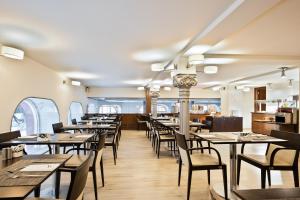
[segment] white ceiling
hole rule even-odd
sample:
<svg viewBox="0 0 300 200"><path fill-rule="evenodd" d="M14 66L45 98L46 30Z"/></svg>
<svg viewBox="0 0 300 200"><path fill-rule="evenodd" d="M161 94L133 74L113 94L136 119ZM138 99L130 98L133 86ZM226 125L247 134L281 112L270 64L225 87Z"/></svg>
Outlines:
<svg viewBox="0 0 300 200"><path fill-rule="evenodd" d="M152 62L171 60L191 38L200 33L228 8L235 0L123 0L92 0L88 1L72 0L62 0L43 1L29 0L25 1L9 0L1 0L0 5L0 43L14 46L24 49L28 56L58 71L71 78L81 80L85 85L92 86L114 87L121 86L140 86L148 82L156 73L150 71L150 61L145 62L137 61L140 57L152 53ZM219 73L215 75L206 75L199 72L199 87L205 87L215 85L217 81L223 84L235 80L275 70L282 66L299 66L300 62L300 12L300 0L252 0L245 1L225 19L203 37L198 39L194 44L207 44L212 46L206 53L206 57L225 57L234 59L234 63L226 64L219 64ZM157 79L164 80L170 78L169 73L160 73ZM153 53L158 54L159 58L153 58Z"/></svg>

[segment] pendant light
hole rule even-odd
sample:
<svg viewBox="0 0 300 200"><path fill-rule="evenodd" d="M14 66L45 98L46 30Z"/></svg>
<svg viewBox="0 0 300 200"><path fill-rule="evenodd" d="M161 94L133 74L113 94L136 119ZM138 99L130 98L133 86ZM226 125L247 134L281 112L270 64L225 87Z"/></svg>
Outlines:
<svg viewBox="0 0 300 200"><path fill-rule="evenodd" d="M281 77L282 79L287 78L286 73L285 73L288 68L286 67L281 67Z"/></svg>

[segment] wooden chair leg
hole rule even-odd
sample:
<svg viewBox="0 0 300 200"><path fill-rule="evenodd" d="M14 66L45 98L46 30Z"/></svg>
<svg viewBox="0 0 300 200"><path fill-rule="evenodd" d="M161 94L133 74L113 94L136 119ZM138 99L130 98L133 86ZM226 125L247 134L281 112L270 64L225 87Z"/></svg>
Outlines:
<svg viewBox="0 0 300 200"><path fill-rule="evenodd" d="M294 183L295 187L299 187L299 176L298 167L297 165L293 171Z"/></svg>
<svg viewBox="0 0 300 200"><path fill-rule="evenodd" d="M240 175L241 163L241 159L238 158L237 161L237 185L239 185L240 179Z"/></svg>
<svg viewBox="0 0 300 200"><path fill-rule="evenodd" d="M59 199L57 198L59 198L60 190L60 182L61 172L59 171L57 171L55 175L56 176L55 179L55 198Z"/></svg>
<svg viewBox="0 0 300 200"><path fill-rule="evenodd" d="M210 186L210 170L207 170L208 179L208 183Z"/></svg>
<svg viewBox="0 0 300 200"><path fill-rule="evenodd" d="M271 185L271 173L269 168L267 171L268 181L270 187Z"/></svg>
<svg viewBox="0 0 300 200"><path fill-rule="evenodd" d="M178 160L179 165L178 176L178 186L180 186L181 176L182 162L181 158L179 156L179 162Z"/></svg>
<svg viewBox="0 0 300 200"><path fill-rule="evenodd" d="M157 153L157 157L159 160L160 152L160 142L158 142Z"/></svg>
<svg viewBox="0 0 300 200"><path fill-rule="evenodd" d="M115 145L111 146L113 147L113 153L114 161L114 165L116 165L116 150Z"/></svg>
<svg viewBox="0 0 300 200"><path fill-rule="evenodd" d="M51 145L48 145L49 153L50 154L52 154L52 150Z"/></svg>
<svg viewBox="0 0 300 200"><path fill-rule="evenodd" d="M101 158L100 165L101 175L102 183L103 188L104 186L104 171L103 158Z"/></svg>
<svg viewBox="0 0 300 200"><path fill-rule="evenodd" d="M93 169L92 172L93 177L93 181L94 189L95 199L98 200L97 187L97 182L96 169Z"/></svg>
<svg viewBox="0 0 300 200"><path fill-rule="evenodd" d="M34 197L40 197L40 186L38 186L34 191Z"/></svg>
<svg viewBox="0 0 300 200"><path fill-rule="evenodd" d="M208 147L211 147L210 144L209 140L207 143L208 143ZM211 149L209 149L209 154L211 154Z"/></svg>
<svg viewBox="0 0 300 200"><path fill-rule="evenodd" d="M228 194L227 181L227 168L225 164L222 169L223 175L223 180L224 188L224 192L225 200L229 199L228 198Z"/></svg>
<svg viewBox="0 0 300 200"><path fill-rule="evenodd" d="M265 189L266 175L266 169L261 169L261 188L264 189Z"/></svg>
<svg viewBox="0 0 300 200"><path fill-rule="evenodd" d="M188 178L187 193L187 200L189 200L190 196L191 183L192 177L192 169L189 168L188 174Z"/></svg>

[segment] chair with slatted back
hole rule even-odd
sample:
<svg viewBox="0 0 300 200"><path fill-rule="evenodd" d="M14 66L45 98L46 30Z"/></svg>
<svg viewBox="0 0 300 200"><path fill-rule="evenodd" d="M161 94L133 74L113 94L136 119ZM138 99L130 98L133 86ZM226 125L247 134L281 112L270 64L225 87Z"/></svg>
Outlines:
<svg viewBox="0 0 300 200"><path fill-rule="evenodd" d="M88 176L89 166L92 161L92 153L90 153L87 157L79 166L75 167L70 170L71 174L71 180L66 200L83 200L84 193L84 188L85 188ZM26 198L29 200L49 200L51 199L45 198Z"/></svg>
<svg viewBox="0 0 300 200"><path fill-rule="evenodd" d="M69 132L64 132L63 127L63 123L61 122L57 123L52 124L52 126L54 134L67 133L71 133ZM72 145L62 144L61 146L63 147L63 151L64 153L66 152L66 148L69 147L74 147L74 145ZM77 148L81 147L79 146L81 145L77 145ZM79 150L77 152L79 155Z"/></svg>
<svg viewBox="0 0 300 200"><path fill-rule="evenodd" d="M117 150L119 142L118 142L120 135L120 125L117 125L115 130L113 135L112 133L109 138L108 136L106 139L105 146L111 146L113 151L114 165L116 165L117 154Z"/></svg>
<svg viewBox="0 0 300 200"><path fill-rule="evenodd" d="M14 139L15 139L21 136L21 134L19 130L15 131L7 132L4 133L0 133L0 149L11 146L12 145L2 144L1 143Z"/></svg>
<svg viewBox="0 0 300 200"><path fill-rule="evenodd" d="M95 197L96 200L98 199L97 186L97 175L96 170L98 165L100 165L101 176L102 180L102 185L104 188L104 172L103 161L102 157L105 144L106 133L104 132L105 133L98 134L95 139L95 140L91 142L91 148L79 148L79 150L87 151L91 151L93 154L93 159L89 167L89 171L92 172L93 178L94 189ZM86 157L85 155L73 155L65 164L63 167L59 168L59 169L56 175L56 181L57 179L55 192L57 199L59 196L60 174L62 172L71 172L74 168L79 166ZM78 150L78 148L73 148L75 149L70 149L65 153L68 153L74 150Z"/></svg>
<svg viewBox="0 0 300 200"><path fill-rule="evenodd" d="M241 161L247 162L247 163L260 168L261 172L261 187L265 189L266 175L268 175L269 186L271 186L271 170L277 170L292 171L294 176L294 181L295 187L299 187L298 166L298 161L300 145L300 134L288 132L271 130L271 136L277 138L287 140L287 142L273 143L269 144L265 153L265 155L245 154L244 151L245 144L242 145L241 152L237 157L237 185L240 181L240 175Z"/></svg>
<svg viewBox="0 0 300 200"><path fill-rule="evenodd" d="M188 179L187 196L187 200L189 200L190 196L191 181L192 177L192 172L196 170L207 170L208 174L208 182L210 185L210 170L214 170L221 169L223 174L223 181L224 187L225 199L228 199L227 190L227 177L226 164L222 163L221 158L219 153L215 148L209 147L192 148L188 148L186 138L185 140L185 135L176 132L175 135L177 143L180 156L179 159L178 183L178 186L180 186L182 164L184 163L188 168ZM200 149L201 150L210 149L216 153L217 157L218 158L216 158L209 154L201 153L193 153L193 155L190 155L190 150L198 150Z"/></svg>
<svg viewBox="0 0 300 200"><path fill-rule="evenodd" d="M71 122L72 125L77 125L77 120L76 119L72 119Z"/></svg>

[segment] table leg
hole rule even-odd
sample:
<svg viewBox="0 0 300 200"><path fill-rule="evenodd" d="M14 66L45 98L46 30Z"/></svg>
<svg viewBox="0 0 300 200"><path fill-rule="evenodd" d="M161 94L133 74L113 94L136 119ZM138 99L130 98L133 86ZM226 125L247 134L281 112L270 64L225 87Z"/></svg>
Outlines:
<svg viewBox="0 0 300 200"><path fill-rule="evenodd" d="M236 175L237 171L236 173L237 161L237 149L236 151L237 145L235 144L230 144L230 189L232 192L235 188L236 190L237 185L236 180L237 180Z"/></svg>
<svg viewBox="0 0 300 200"><path fill-rule="evenodd" d="M58 144L55 145L54 154L60 154L60 145Z"/></svg>

